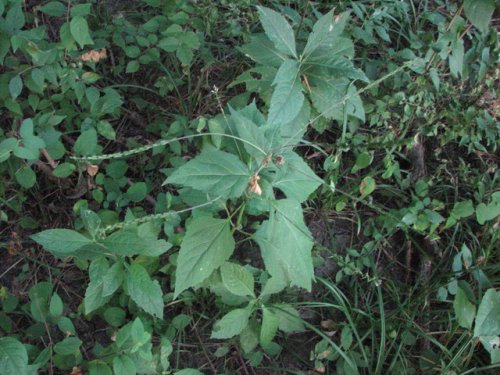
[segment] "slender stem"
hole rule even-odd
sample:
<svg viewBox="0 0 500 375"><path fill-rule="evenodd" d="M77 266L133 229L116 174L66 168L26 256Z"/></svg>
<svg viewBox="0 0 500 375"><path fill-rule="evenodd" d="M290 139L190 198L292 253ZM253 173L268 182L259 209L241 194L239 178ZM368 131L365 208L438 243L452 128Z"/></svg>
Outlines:
<svg viewBox="0 0 500 375"><path fill-rule="evenodd" d="M144 152L154 148L164 146L177 141L194 138L201 137L209 135L216 136L220 136L235 139L247 144L254 148L260 152L264 155L268 154L258 146L246 140L236 136L223 133L206 132L206 133L195 134L166 140L161 140L152 144L139 147L131 150L110 154L98 155L94 155L82 157L71 157L71 159L78 161L86 162L91 161L96 161L117 158L125 157L136 154Z"/></svg>

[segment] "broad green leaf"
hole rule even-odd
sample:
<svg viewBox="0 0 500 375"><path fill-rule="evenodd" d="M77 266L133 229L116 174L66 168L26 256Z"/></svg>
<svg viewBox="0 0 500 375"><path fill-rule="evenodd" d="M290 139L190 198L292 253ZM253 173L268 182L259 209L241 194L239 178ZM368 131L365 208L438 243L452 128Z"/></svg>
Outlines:
<svg viewBox="0 0 500 375"><path fill-rule="evenodd" d="M464 328L471 329L476 313L476 309L474 305L469 301L465 292L459 287L455 296L454 304L453 304L456 317L460 326Z"/></svg>
<svg viewBox="0 0 500 375"><path fill-rule="evenodd" d="M12 137L11 138L7 138L0 141L0 163L8 159L9 158L11 153L15 150L19 142L16 138Z"/></svg>
<svg viewBox="0 0 500 375"><path fill-rule="evenodd" d="M309 36L305 47L303 53L305 59L320 47L331 47L336 42L336 38L343 32L348 18L348 13L344 13L335 17L332 10L320 18L313 26L313 30Z"/></svg>
<svg viewBox="0 0 500 375"><path fill-rule="evenodd" d="M111 266L106 272L103 276L102 295L103 297L107 297L112 295L122 284L124 277L123 267L122 262L117 262Z"/></svg>
<svg viewBox="0 0 500 375"><path fill-rule="evenodd" d="M93 238L95 238L102 223L101 219L97 214L90 210L83 207L80 211L80 216L83 222L84 226L87 231L92 237Z"/></svg>
<svg viewBox="0 0 500 375"><path fill-rule="evenodd" d="M92 312L105 304L110 298L110 296L104 296L104 278L109 269L109 265L105 257L101 257L92 261L89 268L89 274L90 282L86 290L84 299L85 313L88 314Z"/></svg>
<svg viewBox="0 0 500 375"><path fill-rule="evenodd" d="M491 363L491 364L495 364L500 363L500 336L481 336L479 339L485 349L490 353Z"/></svg>
<svg viewBox="0 0 500 375"><path fill-rule="evenodd" d="M39 282L31 288L29 292L30 304L30 309L31 315L33 319L39 322L45 323L48 317L49 313L49 302L52 296L53 292L53 287L51 283L47 282Z"/></svg>
<svg viewBox="0 0 500 375"><path fill-rule="evenodd" d="M375 189L376 187L376 183L374 179L370 176L366 176L362 181L359 187L360 192L363 197L370 195Z"/></svg>
<svg viewBox="0 0 500 375"><path fill-rule="evenodd" d="M471 200L467 200L465 201L459 202L455 203L455 204L452 210L451 215L458 219L466 218L474 213L474 208Z"/></svg>
<svg viewBox="0 0 500 375"><path fill-rule="evenodd" d="M269 278L261 291L260 298L261 298L275 294L280 292L284 289L285 289L287 285L286 280L276 277L273 277Z"/></svg>
<svg viewBox="0 0 500 375"><path fill-rule="evenodd" d="M260 327L255 320L250 320L247 325L240 334L239 339L241 347L245 353L250 353L256 348L259 343L259 331Z"/></svg>
<svg viewBox="0 0 500 375"><path fill-rule="evenodd" d="M54 346L54 350L57 354L64 355L73 355L78 352L82 342L81 340L75 337L68 337L63 340L59 342Z"/></svg>
<svg viewBox="0 0 500 375"><path fill-rule="evenodd" d="M25 24L26 19L25 18L23 7L21 2L11 2L12 4L5 17L5 24L4 28L6 27L9 32L14 33L17 31L22 29Z"/></svg>
<svg viewBox="0 0 500 375"><path fill-rule="evenodd" d="M464 8L465 14L469 21L483 33L487 31L492 17L495 9L495 0L465 0L464 4Z"/></svg>
<svg viewBox="0 0 500 375"><path fill-rule="evenodd" d="M77 4L72 6L70 11L70 15L73 17L80 16L86 16L90 14L91 10L92 4L86 3L82 4Z"/></svg>
<svg viewBox="0 0 500 375"><path fill-rule="evenodd" d="M22 343L15 339L11 337L2 337L0 340L0 373L7 375L17 375L26 374L28 369L28 355L26 349Z"/></svg>
<svg viewBox="0 0 500 375"><path fill-rule="evenodd" d="M479 224L482 225L486 222L491 220L495 218L500 215L500 202L494 200L488 204L480 203L476 208L476 219Z"/></svg>
<svg viewBox="0 0 500 375"><path fill-rule="evenodd" d="M97 147L97 132L93 129L90 129L83 131L77 139L73 147L74 151L79 155L87 156L90 155L95 154Z"/></svg>
<svg viewBox="0 0 500 375"><path fill-rule="evenodd" d="M322 181L310 168L304 160L300 156L293 152L287 152L283 157L283 164L278 166L276 176L273 182L273 186L283 191L287 197L287 198L296 200L299 202L304 202L320 185Z"/></svg>
<svg viewBox="0 0 500 375"><path fill-rule="evenodd" d="M251 36L250 43L246 44L239 48L241 52L256 62L263 65L267 67L271 67L278 68L281 64L287 57L274 49L273 43L263 34L257 34Z"/></svg>
<svg viewBox="0 0 500 375"><path fill-rule="evenodd" d="M134 302L141 308L148 313L161 319L163 319L163 310L164 306L163 299L163 294L158 281L152 280L145 268L137 263L133 263L127 270L127 281L128 293Z"/></svg>
<svg viewBox="0 0 500 375"><path fill-rule="evenodd" d="M463 40L459 40L452 43L452 49L451 53L449 57L450 72L454 77L458 77L462 75L464 59L464 45Z"/></svg>
<svg viewBox="0 0 500 375"><path fill-rule="evenodd" d="M373 159L373 155L371 153L367 152L363 152L359 154L358 155L355 164L352 169L350 173L356 173L356 172L369 166L371 163Z"/></svg>
<svg viewBox="0 0 500 375"><path fill-rule="evenodd" d="M75 335L76 335L76 330L72 322L69 318L62 316L57 319L57 325L61 332L67 336L70 334Z"/></svg>
<svg viewBox="0 0 500 375"><path fill-rule="evenodd" d="M231 119L235 127L239 137L252 144L258 147L266 153L269 151L269 143L265 136L264 129L263 127L259 127L251 120L237 111L234 111L230 106L231 115ZM257 160L262 160L265 154L248 143L242 143L246 151Z"/></svg>
<svg viewBox="0 0 500 375"><path fill-rule="evenodd" d="M251 309L248 307L245 308L235 309L231 311L225 315L219 320L215 324L210 338L217 339L227 339L239 334L243 331L248 324L249 316L250 318Z"/></svg>
<svg viewBox="0 0 500 375"><path fill-rule="evenodd" d="M308 100L304 100L303 104L298 114L294 119L287 123L279 127L279 135L282 139L277 143L270 141L274 148L279 148L278 146L286 145L289 146L293 146L299 143L302 139L306 131L310 121L311 117L311 107Z"/></svg>
<svg viewBox="0 0 500 375"><path fill-rule="evenodd" d="M295 40L295 36L291 27L284 17L277 12L266 7L258 6L259 18L266 34L273 43L277 50L281 52L297 59Z"/></svg>
<svg viewBox="0 0 500 375"><path fill-rule="evenodd" d="M269 220L263 222L254 235L254 239L259 245L266 269L277 282L282 282L288 285L294 285L309 290L311 289L311 283L314 276L311 252L313 244L312 237L303 219L300 203L289 199L277 201L273 203L273 209Z"/></svg>
<svg viewBox="0 0 500 375"><path fill-rule="evenodd" d="M161 338L160 357L160 362L164 370L167 370L170 366L168 358L172 353L173 351L173 347L171 342L166 336L162 336Z"/></svg>
<svg viewBox="0 0 500 375"><path fill-rule="evenodd" d="M92 240L73 230L65 229L50 229L31 236L33 240L42 246L48 251L58 256L67 256L74 255L75 252L87 245L88 245L94 242Z"/></svg>
<svg viewBox="0 0 500 375"><path fill-rule="evenodd" d="M175 372L175 375L202 375L204 374L196 369L188 368L187 369L183 369Z"/></svg>
<svg viewBox="0 0 500 375"><path fill-rule="evenodd" d="M101 243L111 252L123 256L145 255L156 256L163 254L171 248L171 244L170 244L164 240L158 240L140 237L135 229L122 229L105 238Z"/></svg>
<svg viewBox="0 0 500 375"><path fill-rule="evenodd" d="M347 111L347 115L356 117L364 121L365 117L364 111L361 100L358 95L351 96L356 90L354 86L350 86L350 80L343 78L320 77L313 79L312 77L309 81L312 89L311 97L314 107L319 111L321 115L327 118L343 122L344 118L344 111Z"/></svg>
<svg viewBox="0 0 500 375"><path fill-rule="evenodd" d="M127 355L121 355L113 358L113 370L115 374L131 375L135 375L137 371L136 366L133 360Z"/></svg>
<svg viewBox="0 0 500 375"><path fill-rule="evenodd" d="M28 189L34 186L36 182L36 175L35 173L30 166L23 166L16 171L15 176L18 183L23 187L27 189Z"/></svg>
<svg viewBox="0 0 500 375"><path fill-rule="evenodd" d="M487 290L482 299L478 309L475 322L474 335L475 337L500 335L500 292L492 288Z"/></svg>
<svg viewBox="0 0 500 375"><path fill-rule="evenodd" d="M226 198L233 198L240 197L244 192L247 187L250 177L250 171L236 156L222 151L215 150L205 152L201 154L176 170L171 176L167 178L164 184L176 184L190 187L197 190Z"/></svg>
<svg viewBox="0 0 500 375"><path fill-rule="evenodd" d="M115 140L116 138L116 134L114 129L109 121L102 120L97 123L97 131L104 137L109 140Z"/></svg>
<svg viewBox="0 0 500 375"><path fill-rule="evenodd" d="M81 16L75 16L70 22L70 30L71 34L75 40L80 46L82 49L86 45L90 45L94 43L89 33L89 28L86 19Z"/></svg>
<svg viewBox="0 0 500 375"><path fill-rule="evenodd" d="M126 193L126 197L133 202L139 202L143 200L146 197L147 193L147 187L146 183L142 182L137 182L132 185L128 188Z"/></svg>
<svg viewBox="0 0 500 375"><path fill-rule="evenodd" d="M136 72L140 69L140 65L139 61L135 60L133 60L128 62L126 68L125 72L129 74L135 73Z"/></svg>
<svg viewBox="0 0 500 375"><path fill-rule="evenodd" d="M232 293L239 296L255 296L254 291L254 279L252 274L248 270L243 267L239 265L234 263L227 262L222 265L220 270L223 283L226 288Z"/></svg>
<svg viewBox="0 0 500 375"><path fill-rule="evenodd" d="M91 375L112 375L112 372L108 365L104 362L100 360L95 360L88 363L88 374Z"/></svg>
<svg viewBox="0 0 500 375"><path fill-rule="evenodd" d="M42 6L38 8L38 12L39 11L50 16L59 17L63 16L66 12L66 6L61 3L62 2L56 1L51 1Z"/></svg>
<svg viewBox="0 0 500 375"><path fill-rule="evenodd" d="M304 96L302 93L302 85L300 81L298 62L288 59L282 63L277 73L273 84L275 87L271 98L271 102L268 117L268 123L276 125L283 125L293 120L299 113L302 107L304 100Z"/></svg>
<svg viewBox="0 0 500 375"><path fill-rule="evenodd" d="M63 303L60 297L57 293L56 294L55 292L50 301L49 310L50 314L54 317L57 317L63 314Z"/></svg>
<svg viewBox="0 0 500 375"><path fill-rule="evenodd" d="M260 343L263 348L267 347L269 345L276 334L279 324L279 320L275 313L267 307L262 307L262 323L260 333Z"/></svg>
<svg viewBox="0 0 500 375"><path fill-rule="evenodd" d="M297 310L291 306L287 305L276 305L269 309L271 309L277 317L279 322L279 328L281 331L289 333L294 332L301 332L305 330L303 322Z"/></svg>
<svg viewBox="0 0 500 375"><path fill-rule="evenodd" d="M67 177L73 173L75 171L76 167L74 164L70 163L62 163L57 166L52 172L52 174L56 177L63 178Z"/></svg>
<svg viewBox="0 0 500 375"><path fill-rule="evenodd" d="M177 262L176 278L174 299L183 291L200 283L208 277L230 257L234 249L235 243L231 233L228 220L218 219L207 217L199 217L193 219L186 228L186 233L182 242Z"/></svg>
<svg viewBox="0 0 500 375"><path fill-rule="evenodd" d="M118 327L122 326L125 321L126 315L125 311L123 309L116 307L109 307L104 311L103 316L107 323L114 327Z"/></svg>
<svg viewBox="0 0 500 375"><path fill-rule="evenodd" d="M23 87L23 82L21 76L18 74L16 75L10 79L9 84L9 92L11 96L14 100L21 94Z"/></svg>
<svg viewBox="0 0 500 375"><path fill-rule="evenodd" d="M341 345L344 350L349 350L350 347L353 341L353 333L350 327L345 325L342 329L341 336Z"/></svg>

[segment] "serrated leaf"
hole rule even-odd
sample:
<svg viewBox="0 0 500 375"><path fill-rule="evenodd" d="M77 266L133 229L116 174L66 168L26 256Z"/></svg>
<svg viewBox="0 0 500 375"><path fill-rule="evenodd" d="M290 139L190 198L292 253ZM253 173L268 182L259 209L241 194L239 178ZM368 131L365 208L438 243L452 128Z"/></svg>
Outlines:
<svg viewBox="0 0 500 375"><path fill-rule="evenodd" d="M313 29L309 36L305 47L303 53L305 59L319 48L322 47L332 47L336 40L335 40L344 30L348 17L348 13L344 13L335 17L333 10L323 16L314 24Z"/></svg>
<svg viewBox="0 0 500 375"><path fill-rule="evenodd" d="M263 222L254 235L254 239L259 245L266 269L277 282L282 282L288 285L295 285L310 290L312 280L314 276L311 252L313 244L312 237L304 222L302 214L302 209L299 203L293 200L288 199L277 201L273 203L273 209L269 220Z"/></svg>
<svg viewBox="0 0 500 375"><path fill-rule="evenodd" d="M244 330L240 334L239 339L241 347L245 353L249 353L253 351L257 346L259 342L259 328L260 328L255 320L249 320L248 324Z"/></svg>
<svg viewBox="0 0 500 375"><path fill-rule="evenodd" d="M103 274L102 296L105 297L111 296L122 284L124 277L122 262L115 262L106 272L104 276Z"/></svg>
<svg viewBox="0 0 500 375"><path fill-rule="evenodd" d="M157 256L163 254L171 248L171 244L170 244L164 240L159 240L140 237L135 229L122 229L105 238L101 243L111 252L123 256L146 255Z"/></svg>
<svg viewBox="0 0 500 375"><path fill-rule="evenodd" d="M469 301L466 294L462 289L463 288L458 288L455 297L454 304L453 304L456 317L460 326L464 328L471 329L474 319L476 313L476 309L474 305Z"/></svg>
<svg viewBox="0 0 500 375"><path fill-rule="evenodd" d="M278 68L281 64L287 57L281 53L275 50L273 43L263 34L256 34L250 36L250 43L246 44L239 48L241 52L259 64L263 65L267 67L271 67Z"/></svg>
<svg viewBox="0 0 500 375"><path fill-rule="evenodd" d="M222 265L220 270L223 283L226 288L232 293L239 296L255 296L254 291L254 279L252 274L247 270L243 267L239 265L234 263L227 262Z"/></svg>
<svg viewBox="0 0 500 375"><path fill-rule="evenodd" d="M356 90L355 86L351 85L349 80L344 78L331 78L321 77L310 81L312 88L311 98L314 106L320 113L324 117L342 122L344 118L344 111L347 111L347 115L356 117L365 122L365 115L363 106L359 95L355 95Z"/></svg>
<svg viewBox="0 0 500 375"><path fill-rule="evenodd" d="M33 240L44 247L48 251L57 255L69 256L74 254L77 251L85 246L93 243L93 241L87 237L75 231L67 229L50 229L31 236Z"/></svg>
<svg viewBox="0 0 500 375"><path fill-rule="evenodd" d="M235 127L239 137L248 142L260 148L264 153L247 143L242 143L246 151L257 160L261 160L269 150L269 143L265 136L264 130L262 127L258 127L253 121L230 107L231 115L231 119Z"/></svg>
<svg viewBox="0 0 500 375"><path fill-rule="evenodd" d="M278 70L273 84L275 87L272 95L268 117L268 123L276 125L281 124L285 124L293 120L299 113L305 98L302 92L302 85L300 81L298 62L291 60L285 60Z"/></svg>
<svg viewBox="0 0 500 375"><path fill-rule="evenodd" d="M288 198L296 200L299 202L304 202L320 185L322 181L311 169L307 164L300 156L293 152L289 152L282 156L284 161L282 165L277 167L277 171L276 176L273 182L273 186L283 191Z"/></svg>
<svg viewBox="0 0 500 375"><path fill-rule="evenodd" d="M277 305L276 308L271 308L277 317L279 321L279 329L284 332L290 333L295 332L300 332L305 330L303 322L297 310L291 306L287 305Z"/></svg>
<svg viewBox="0 0 500 375"><path fill-rule="evenodd" d="M273 43L277 50L297 59L295 40L295 36L291 27L284 17L277 12L266 7L258 6L259 18L266 34Z"/></svg>
<svg viewBox="0 0 500 375"><path fill-rule="evenodd" d="M110 296L104 296L103 293L104 281L104 277L109 269L109 265L105 257L101 257L92 261L89 268L89 274L90 282L87 287L84 299L85 313L88 314L92 312L105 304L110 298Z"/></svg>
<svg viewBox="0 0 500 375"><path fill-rule="evenodd" d="M127 270L127 281L128 293L132 299L138 306L148 313L161 319L163 319L163 309L164 305L163 300L163 294L158 281L152 280L144 267L134 262Z"/></svg>
<svg viewBox="0 0 500 375"><path fill-rule="evenodd" d="M183 291L202 282L216 269L222 265L231 255L234 249L235 243L229 228L229 220L217 219L209 217L199 217L193 219L187 227L185 236L182 242L177 263L176 279L174 299Z"/></svg>
<svg viewBox="0 0 500 375"><path fill-rule="evenodd" d="M271 310L263 306L262 311L262 323L260 333L260 343L263 348L267 347L269 345L276 334L279 324L279 320L275 313Z"/></svg>
<svg viewBox="0 0 500 375"><path fill-rule="evenodd" d="M22 343L15 339L11 337L2 337L0 340L0 374L17 375L26 374L28 369L28 355L26 349Z"/></svg>
<svg viewBox="0 0 500 375"><path fill-rule="evenodd" d="M500 335L500 292L492 288L486 291L482 299L478 309L475 322L474 335L475 337L486 336L493 336Z"/></svg>
<svg viewBox="0 0 500 375"><path fill-rule="evenodd" d="M495 0L465 0L464 5L464 11L466 16L473 25L479 29L483 33L487 31L492 17L495 9Z"/></svg>
<svg viewBox="0 0 500 375"><path fill-rule="evenodd" d="M234 155L222 151L215 150L204 152L195 158L179 168L169 177L165 180L164 184L176 184L190 187L197 190L226 198L233 198L240 197L247 187L250 177L250 172L246 166Z"/></svg>
<svg viewBox="0 0 500 375"><path fill-rule="evenodd" d="M251 309L247 307L247 308L234 309L225 315L219 320L215 324L210 338L217 339L227 339L239 334L243 331L248 324L249 316L250 318Z"/></svg>
<svg viewBox="0 0 500 375"><path fill-rule="evenodd" d="M269 278L261 291L260 298L281 292L282 290L286 288L287 285L286 280L284 280L280 278L270 277L272 278Z"/></svg>
<svg viewBox="0 0 500 375"><path fill-rule="evenodd" d="M75 16L70 22L70 31L72 36L82 49L86 45L90 45L94 43L90 35L89 30L88 24L85 18L81 16Z"/></svg>
<svg viewBox="0 0 500 375"><path fill-rule="evenodd" d="M452 43L452 50L449 56L450 73L455 77L458 77L462 75L464 59L465 52L463 40L459 40Z"/></svg>

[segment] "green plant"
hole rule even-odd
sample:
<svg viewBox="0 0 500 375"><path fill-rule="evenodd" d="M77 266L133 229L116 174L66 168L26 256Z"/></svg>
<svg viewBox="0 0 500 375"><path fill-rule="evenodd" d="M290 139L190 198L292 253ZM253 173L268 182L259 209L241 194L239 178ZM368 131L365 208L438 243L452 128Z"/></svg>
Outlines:
<svg viewBox="0 0 500 375"><path fill-rule="evenodd" d="M30 373L36 371L101 374L239 372L251 366L270 373L299 372L305 369L343 374L418 373L465 373L498 367L496 274L499 206L497 159L499 129L494 108L497 36L489 26L494 7L492 0L474 2L412 1L340 2L335 9L324 3L271 1L255 9L249 1L228 2L139 0L131 2L44 2L33 7L18 0L0 0L0 175L0 223L6 268L0 261L0 331L0 372ZM80 276L76 284L65 279L68 270ZM38 251L35 242L54 256Z"/></svg>

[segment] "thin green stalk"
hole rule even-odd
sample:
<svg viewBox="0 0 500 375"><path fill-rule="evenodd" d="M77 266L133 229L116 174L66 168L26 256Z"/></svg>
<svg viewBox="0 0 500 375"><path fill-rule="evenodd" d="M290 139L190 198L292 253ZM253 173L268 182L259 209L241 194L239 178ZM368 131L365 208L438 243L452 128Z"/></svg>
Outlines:
<svg viewBox="0 0 500 375"><path fill-rule="evenodd" d="M224 133L220 133L206 132L208 133L203 133L184 136L166 140L161 140L149 145L142 146L137 148L121 152L111 154L95 155L80 157L71 157L71 159L78 161L85 162L96 161L126 157L147 151L153 149L157 147L165 146L171 143L183 140L201 137L209 135L212 136L220 136L234 139L242 142L249 145L254 148L260 152L264 155L268 154L258 146L248 141L236 136L230 135Z"/></svg>

